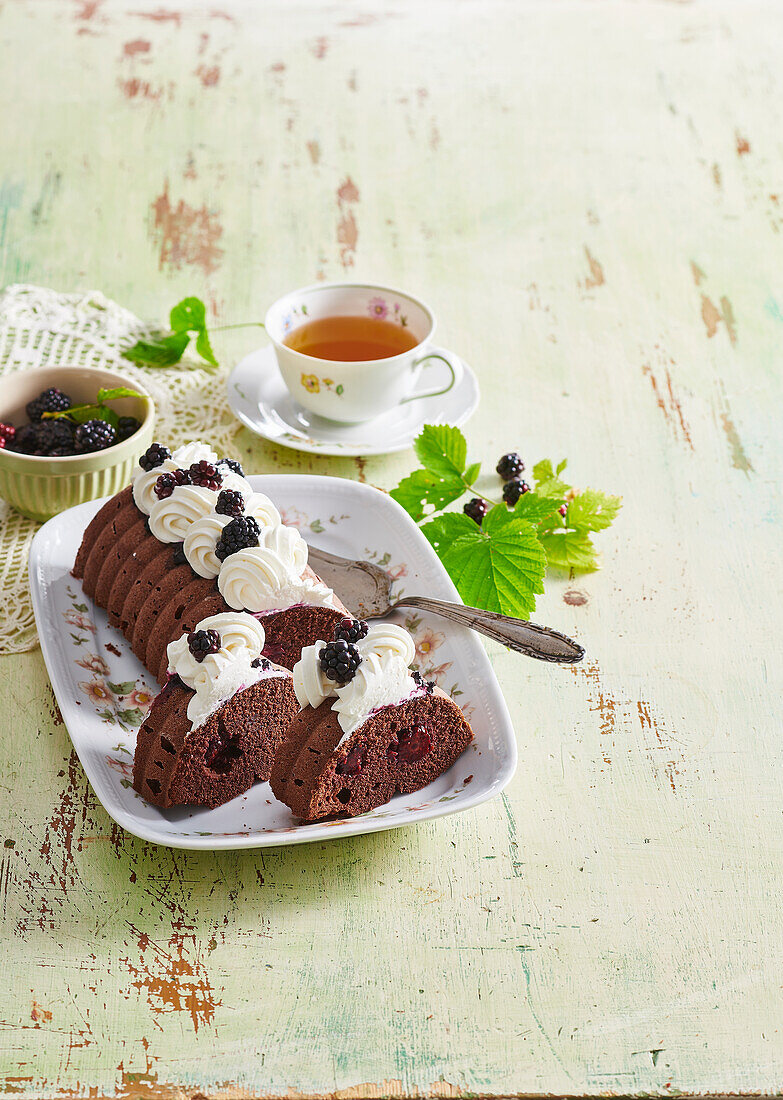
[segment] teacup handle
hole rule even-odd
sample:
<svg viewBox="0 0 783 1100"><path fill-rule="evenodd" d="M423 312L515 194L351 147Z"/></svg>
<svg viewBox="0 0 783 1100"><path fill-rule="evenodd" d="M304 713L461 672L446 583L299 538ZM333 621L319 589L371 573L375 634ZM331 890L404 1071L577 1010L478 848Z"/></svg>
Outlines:
<svg viewBox="0 0 783 1100"><path fill-rule="evenodd" d="M428 359L441 359L449 369L451 377L447 385L443 388L437 390L424 392L416 392L402 399L400 403L427 398L447 393L455 386L462 376L462 365L460 360L442 348L437 348L426 353L414 361L414 368Z"/></svg>

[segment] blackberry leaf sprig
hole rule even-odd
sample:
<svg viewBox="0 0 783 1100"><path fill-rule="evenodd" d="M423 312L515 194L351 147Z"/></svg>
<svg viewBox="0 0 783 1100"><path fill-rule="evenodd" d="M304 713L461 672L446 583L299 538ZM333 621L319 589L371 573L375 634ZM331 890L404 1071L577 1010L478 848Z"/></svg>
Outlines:
<svg viewBox="0 0 783 1100"><path fill-rule="evenodd" d="M523 480L524 464L517 453L506 454L498 461L497 472L503 481L503 503L494 501L475 489L481 464L468 464L466 439L458 428L446 425L426 425L413 445L422 467L403 479L390 494L420 526L467 604L526 618L535 608L535 596L543 593L546 568L586 573L599 567L591 535L610 526L621 506L621 498L590 489L576 491L561 477L566 467L565 459L555 467L546 459L533 466L534 487ZM472 495L461 512L443 510L467 493Z"/></svg>

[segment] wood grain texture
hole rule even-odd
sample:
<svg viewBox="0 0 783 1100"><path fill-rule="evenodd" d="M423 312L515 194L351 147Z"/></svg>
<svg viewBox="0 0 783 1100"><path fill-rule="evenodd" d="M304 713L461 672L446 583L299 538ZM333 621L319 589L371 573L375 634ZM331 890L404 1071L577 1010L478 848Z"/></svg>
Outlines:
<svg viewBox="0 0 783 1100"><path fill-rule="evenodd" d="M503 797L472 812L396 832L267 852L173 853L124 835L98 806L71 751L38 652L0 661L3 973L0 1013L0 1088L18 1097L456 1096L517 1093L674 1094L678 1091L773 1091L783 1087L781 740L780 547L783 146L781 140L783 9L758 2L415 0L154 2L134 0L20 0L0 6L0 263L3 283L26 280L66 289L97 287L143 316L159 317L184 293L200 293L221 322L258 318L278 292L322 278L372 278L411 288L437 307L440 341L460 351L478 370L484 398L467 431L472 452L488 461L517 446L528 459L568 456L576 482L625 494L617 527L601 538L605 569L578 581L552 579L536 615L588 647L584 667L558 670L490 648L520 739L520 770ZM243 459L251 471L290 470L358 477L388 488L413 464L411 454L352 461L299 455L242 434ZM252 330L220 339L219 354L230 360L253 346Z"/></svg>

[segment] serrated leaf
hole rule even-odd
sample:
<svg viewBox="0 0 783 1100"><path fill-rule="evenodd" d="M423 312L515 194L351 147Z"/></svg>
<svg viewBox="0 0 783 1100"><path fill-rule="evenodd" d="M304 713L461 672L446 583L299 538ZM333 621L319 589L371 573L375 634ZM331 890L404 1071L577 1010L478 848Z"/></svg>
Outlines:
<svg viewBox="0 0 783 1100"><path fill-rule="evenodd" d="M462 475L465 469L467 449L466 440L459 428L447 425L425 425L414 443L414 449L420 461L424 467L444 477Z"/></svg>
<svg viewBox="0 0 783 1100"><path fill-rule="evenodd" d="M206 328L206 308L202 300L194 296L185 298L173 307L170 313L170 326L173 333L200 332Z"/></svg>
<svg viewBox="0 0 783 1100"><path fill-rule="evenodd" d="M180 361L189 342L190 337L187 332L181 332L162 337L155 341L140 341L122 353L123 357L133 362L148 366L170 366Z"/></svg>
<svg viewBox="0 0 783 1100"><path fill-rule="evenodd" d="M513 515L535 524L556 513L563 502L563 498L543 496L536 491L532 491L522 495L513 509Z"/></svg>
<svg viewBox="0 0 783 1100"><path fill-rule="evenodd" d="M481 465L480 461L470 465L465 472L464 477L465 481L470 485L474 485L478 478L480 473Z"/></svg>
<svg viewBox="0 0 783 1100"><path fill-rule="evenodd" d="M464 514L448 513L420 528L435 549L465 602L470 605L517 616L527 616L535 608L535 594L542 592L546 558L532 525L526 521L518 518L503 505L498 505L489 512L481 529Z"/></svg>
<svg viewBox="0 0 783 1100"><path fill-rule="evenodd" d="M558 496L563 497L570 488L568 484L561 480L558 475L564 467L563 461L558 465L557 472L553 469L551 461L547 459L534 464L533 471L536 490L541 496Z"/></svg>
<svg viewBox="0 0 783 1100"><path fill-rule="evenodd" d="M593 572L599 567L592 541L587 533L565 530L561 532L554 532L541 535L540 540L546 552L547 566L578 572Z"/></svg>
<svg viewBox="0 0 783 1100"><path fill-rule="evenodd" d="M111 400L127 397L141 396L137 391L128 387L102 388L98 389L97 398L98 404Z"/></svg>
<svg viewBox="0 0 783 1100"><path fill-rule="evenodd" d="M578 492L568 504L567 522L569 527L574 528L578 531L599 531L608 528L616 517L622 505L622 498L587 488Z"/></svg>
<svg viewBox="0 0 783 1100"><path fill-rule="evenodd" d="M433 505L436 511L441 509L464 493L464 485L460 477L443 477L429 470L418 470L402 480L390 494L408 513L417 522L427 514L424 505Z"/></svg>
<svg viewBox="0 0 783 1100"><path fill-rule="evenodd" d="M555 472L559 476L567 466L567 460L563 459L557 466Z"/></svg>
<svg viewBox="0 0 783 1100"><path fill-rule="evenodd" d="M212 349L208 333L206 327L199 332L196 343L196 350L201 357L208 363L214 367L220 366Z"/></svg>

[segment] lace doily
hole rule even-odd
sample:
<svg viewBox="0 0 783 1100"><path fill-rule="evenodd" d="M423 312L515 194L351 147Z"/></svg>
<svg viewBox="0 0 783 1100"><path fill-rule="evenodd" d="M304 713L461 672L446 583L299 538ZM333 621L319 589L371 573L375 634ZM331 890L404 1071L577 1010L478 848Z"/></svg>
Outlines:
<svg viewBox="0 0 783 1100"><path fill-rule="evenodd" d="M152 395L156 409L155 438L173 446L194 438L208 438L221 453L232 453L232 438L241 427L229 411L225 398L226 370L209 373L187 362L182 368L149 370L135 366L121 357L121 351L150 333L150 327L126 309L97 292L65 294L37 286L19 284L8 287L0 296L0 374L38 367L76 366L115 369L141 382ZM28 558L32 538L39 525L0 502L0 589L4 595L0 607L0 655L34 649L38 642L29 593Z"/></svg>

